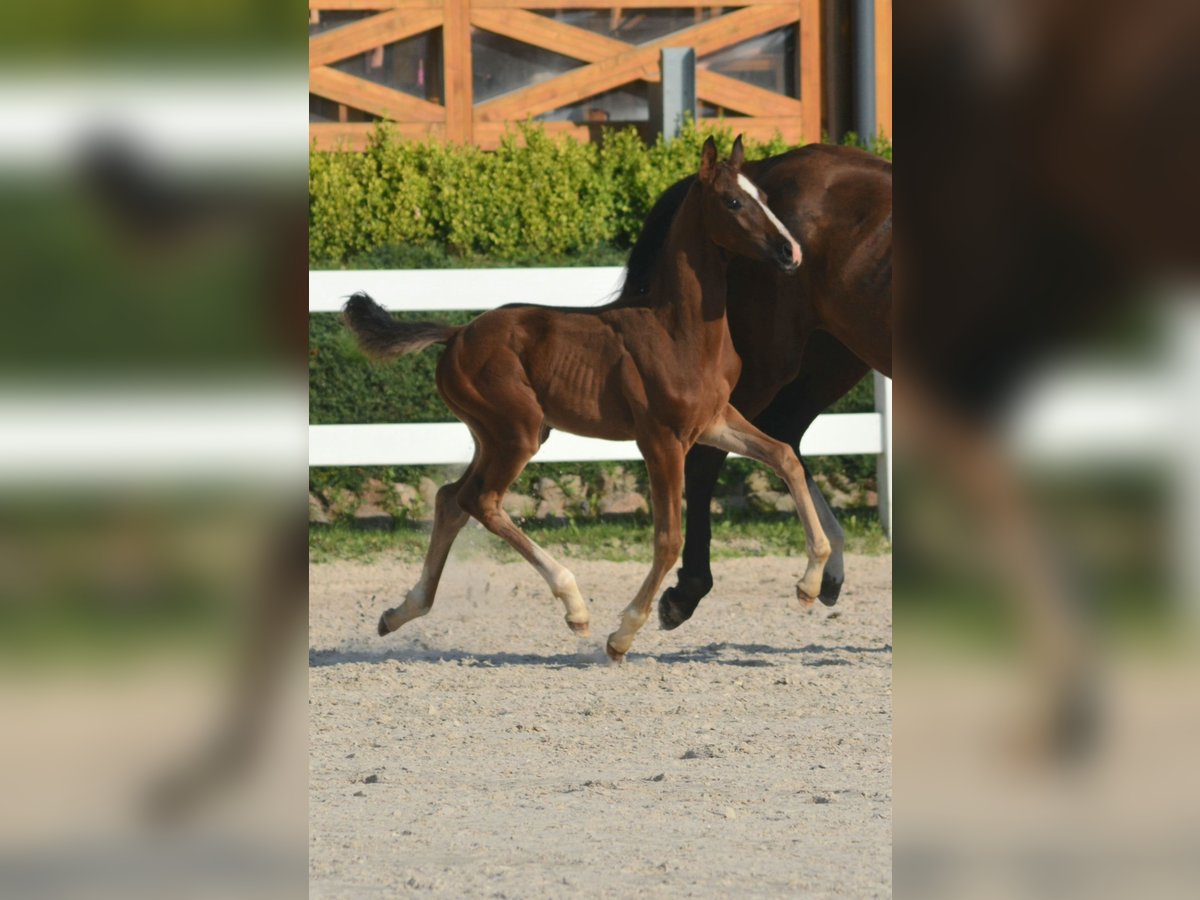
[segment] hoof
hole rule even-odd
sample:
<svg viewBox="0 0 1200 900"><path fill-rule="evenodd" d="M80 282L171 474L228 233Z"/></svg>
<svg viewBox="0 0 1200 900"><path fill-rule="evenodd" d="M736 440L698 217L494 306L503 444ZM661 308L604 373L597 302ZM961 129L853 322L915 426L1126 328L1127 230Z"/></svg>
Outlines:
<svg viewBox="0 0 1200 900"><path fill-rule="evenodd" d="M610 642L606 642L606 653L611 660L616 663L622 663L625 659L625 653L617 651Z"/></svg>
<svg viewBox="0 0 1200 900"><path fill-rule="evenodd" d="M659 601L658 608L658 613L660 625L663 630L674 630L690 618L695 610L698 602L679 597L679 590L673 587L665 590Z"/></svg>
<svg viewBox="0 0 1200 900"><path fill-rule="evenodd" d="M820 602L828 607L832 607L836 605L840 596L844 581L841 577L836 578L830 577L827 571L823 577L819 595Z"/></svg>
<svg viewBox="0 0 1200 900"><path fill-rule="evenodd" d="M576 636L583 638L590 636L590 626L589 622L572 622L568 620L567 625Z"/></svg>
<svg viewBox="0 0 1200 900"><path fill-rule="evenodd" d="M391 629L388 627L386 619L386 613L380 616L377 628L377 632L380 637L385 636L391 632Z"/></svg>
<svg viewBox="0 0 1200 900"><path fill-rule="evenodd" d="M796 592L802 608L807 611L812 610L816 602L816 598L808 595L798 587L797 588Z"/></svg>

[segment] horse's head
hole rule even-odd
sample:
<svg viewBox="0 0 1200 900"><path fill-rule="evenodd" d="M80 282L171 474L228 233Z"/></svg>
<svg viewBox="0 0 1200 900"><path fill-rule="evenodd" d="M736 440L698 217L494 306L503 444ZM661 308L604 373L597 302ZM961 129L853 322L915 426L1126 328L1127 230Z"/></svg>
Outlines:
<svg viewBox="0 0 1200 900"><path fill-rule="evenodd" d="M710 136L704 144L698 178L701 192L704 228L711 240L729 251L749 258L775 262L786 272L795 272L801 261L800 245L767 205L766 195L741 172L743 157L742 141L740 136L736 139L729 160L718 161L715 143Z"/></svg>

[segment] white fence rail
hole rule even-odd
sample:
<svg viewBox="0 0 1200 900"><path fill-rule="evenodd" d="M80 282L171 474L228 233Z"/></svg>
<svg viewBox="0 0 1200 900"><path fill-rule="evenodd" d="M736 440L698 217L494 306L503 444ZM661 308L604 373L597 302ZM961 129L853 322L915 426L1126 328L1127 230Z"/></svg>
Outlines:
<svg viewBox="0 0 1200 900"><path fill-rule="evenodd" d="M391 311L485 310L515 302L577 307L595 306L614 296L621 286L624 271L619 267L578 268L333 271L309 272L309 313L339 312L347 296L362 289ZM309 465L314 466L465 464L472 458L473 440L464 425L455 423L364 425L311 425L309 431ZM891 534L891 381L876 376L876 412L819 416L805 436L800 451L807 455L879 454L880 513L885 529ZM605 441L554 431L534 459L539 462L613 461L641 459L635 443Z"/></svg>

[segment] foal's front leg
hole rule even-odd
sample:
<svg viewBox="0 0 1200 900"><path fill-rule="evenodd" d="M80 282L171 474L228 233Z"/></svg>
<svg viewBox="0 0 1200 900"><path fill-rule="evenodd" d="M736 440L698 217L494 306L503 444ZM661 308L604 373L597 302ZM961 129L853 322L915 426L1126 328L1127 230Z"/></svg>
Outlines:
<svg viewBox="0 0 1200 900"><path fill-rule="evenodd" d="M681 546L681 512L685 448L674 436L665 435L654 439L639 439L638 444L646 462L650 482L652 510L655 528L654 541L654 557L651 570L632 601L623 612L620 625L608 638L605 650L613 661L622 661L637 633L648 619L654 597L663 579L675 563Z"/></svg>
<svg viewBox="0 0 1200 900"><path fill-rule="evenodd" d="M724 411L698 439L701 443L744 455L767 464L785 481L796 504L806 535L806 552L808 563L804 574L797 585L797 594L805 607L811 607L819 595L825 562L831 554L831 545L823 529L807 485L803 466L791 447L766 435L750 423L732 405L727 405Z"/></svg>

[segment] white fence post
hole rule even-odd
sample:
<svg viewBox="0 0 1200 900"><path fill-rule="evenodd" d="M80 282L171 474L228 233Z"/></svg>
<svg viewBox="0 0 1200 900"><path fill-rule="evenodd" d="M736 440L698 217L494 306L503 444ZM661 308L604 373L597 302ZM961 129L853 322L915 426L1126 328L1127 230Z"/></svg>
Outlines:
<svg viewBox="0 0 1200 900"><path fill-rule="evenodd" d="M889 538L893 538L892 496L892 380L875 371L874 384L875 408L880 415L881 441L881 451L877 461L877 491L879 514L883 526Z"/></svg>

